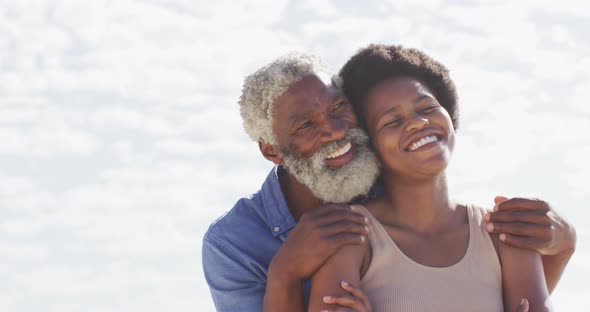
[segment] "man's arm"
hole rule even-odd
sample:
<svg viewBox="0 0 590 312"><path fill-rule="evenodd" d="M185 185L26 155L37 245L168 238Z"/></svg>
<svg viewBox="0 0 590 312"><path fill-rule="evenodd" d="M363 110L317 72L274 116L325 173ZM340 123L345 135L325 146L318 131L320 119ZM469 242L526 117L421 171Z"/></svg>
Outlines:
<svg viewBox="0 0 590 312"><path fill-rule="evenodd" d="M318 270L334 252L347 245L359 245L365 240L368 234L368 219L355 211L351 206L334 204L327 204L302 216L296 226L292 229L284 243L273 258L268 271L268 279L266 293L264 297L264 311L285 311L300 312L305 310L301 285L302 281L308 278Z"/></svg>
<svg viewBox="0 0 590 312"><path fill-rule="evenodd" d="M550 292L554 290L565 268L575 249L576 241L576 233L574 227L552 210L548 203L539 199L517 198L510 199L500 196L496 196L494 211L484 217L484 221L489 224L487 228L490 233L500 234L500 241L504 244L523 249L535 250L542 255L542 260L547 286Z"/></svg>
<svg viewBox="0 0 590 312"><path fill-rule="evenodd" d="M247 264L232 247L221 240L207 234L203 240L202 259L204 273L213 298L217 312L232 312L245 311L258 312L262 311L263 298L266 284L249 269Z"/></svg>

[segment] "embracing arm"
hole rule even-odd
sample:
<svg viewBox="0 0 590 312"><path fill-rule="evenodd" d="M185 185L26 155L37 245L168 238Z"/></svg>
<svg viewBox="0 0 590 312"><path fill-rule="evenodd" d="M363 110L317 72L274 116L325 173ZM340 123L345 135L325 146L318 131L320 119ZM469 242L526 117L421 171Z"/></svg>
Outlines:
<svg viewBox="0 0 590 312"><path fill-rule="evenodd" d="M519 248L533 250L541 254L547 286L550 292L554 290L569 260L574 253L576 242L576 232L572 224L555 212L548 203L542 200L529 198L508 198L501 196L496 196L494 211L487 215L484 220L488 225L488 232L500 234L500 241L504 244Z"/></svg>
<svg viewBox="0 0 590 312"><path fill-rule="evenodd" d="M346 205L328 204L303 215L297 224L291 231L283 244L272 259L268 272L268 279L264 301L264 311L284 311L299 312L304 311L303 293L301 283L315 272L326 262L329 257L342 248L361 244L368 233L365 226L368 221L363 215L356 212L354 208ZM359 297L355 293L347 290L352 296Z"/></svg>
<svg viewBox="0 0 590 312"><path fill-rule="evenodd" d="M264 311L275 311L277 310L291 312L300 312L304 311L304 300L302 284L302 279L298 277L288 270L279 264L273 259L268 270L268 278L266 290L264 297Z"/></svg>
<svg viewBox="0 0 590 312"><path fill-rule="evenodd" d="M504 307L505 311L514 311L519 308L524 298L528 299L530 311L550 311L552 310L549 298L549 293L546 286L541 257L538 253L529 250L517 248L502 244L498 245L498 251L502 268L502 278Z"/></svg>

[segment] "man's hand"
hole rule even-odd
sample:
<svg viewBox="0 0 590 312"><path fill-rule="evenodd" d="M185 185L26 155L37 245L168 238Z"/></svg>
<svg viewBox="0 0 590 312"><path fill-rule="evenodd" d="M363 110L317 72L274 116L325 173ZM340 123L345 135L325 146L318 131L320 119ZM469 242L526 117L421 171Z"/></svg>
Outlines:
<svg viewBox="0 0 590 312"><path fill-rule="evenodd" d="M541 254L547 287L550 293L554 290L565 268L575 249L576 241L576 233L573 227L551 209L550 205L544 201L536 199L514 198L509 199L501 196L496 196L494 211L484 216L484 220L487 224L487 230L491 233L498 233L501 242L518 248L534 250Z"/></svg>
<svg viewBox="0 0 590 312"><path fill-rule="evenodd" d="M354 206L339 204L327 204L319 208L304 214L300 219L296 226L292 229L284 243L274 257L270 265L269 273L275 272L283 276L287 275L289 278L301 280L309 277L339 248L348 244L361 244L366 240L368 233L368 218L356 212Z"/></svg>
<svg viewBox="0 0 590 312"><path fill-rule="evenodd" d="M523 248L537 251L544 256L550 256L562 254L572 254L575 248L576 238L575 230L567 222L551 209L550 205L546 202L538 199L516 198L509 198L498 196L494 199L495 203L494 211L484 216L484 220L487 224L487 232L500 234L499 237L500 241L509 245L519 248Z"/></svg>
<svg viewBox="0 0 590 312"><path fill-rule="evenodd" d="M321 312L342 312L346 311L351 312L371 312L372 308L370 303L368 299L361 289L355 287L344 281L341 282L341 287L351 295L339 296L327 296L323 298L324 302L330 304L337 305L339 306L329 310L325 310ZM527 310L522 312L529 312Z"/></svg>

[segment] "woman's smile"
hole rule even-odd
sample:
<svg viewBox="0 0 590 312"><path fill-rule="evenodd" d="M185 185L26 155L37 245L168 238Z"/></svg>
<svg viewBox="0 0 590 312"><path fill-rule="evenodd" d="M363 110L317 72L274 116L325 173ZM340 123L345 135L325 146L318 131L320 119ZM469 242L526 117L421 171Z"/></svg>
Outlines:
<svg viewBox="0 0 590 312"><path fill-rule="evenodd" d="M370 133L373 137L373 146L378 152L383 163L394 172L396 177L410 176L423 178L425 176L437 176L447 167L454 144L454 129L450 117L445 109L439 104L431 90L421 82L409 77L399 77L384 81L373 89L370 93L365 104L366 122Z"/></svg>

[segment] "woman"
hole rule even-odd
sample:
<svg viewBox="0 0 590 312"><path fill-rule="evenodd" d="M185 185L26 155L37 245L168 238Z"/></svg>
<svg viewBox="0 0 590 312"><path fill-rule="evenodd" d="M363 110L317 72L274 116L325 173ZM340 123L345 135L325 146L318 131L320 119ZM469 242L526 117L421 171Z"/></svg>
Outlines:
<svg viewBox="0 0 590 312"><path fill-rule="evenodd" d="M445 170L453 152L458 117L455 88L445 67L420 51L396 46L372 45L353 56L341 71L345 93L354 106L360 121L370 135L372 146L382 163L383 195L364 205L355 207L371 219L369 244L345 247L332 256L313 276L309 311L319 311L328 307L321 296L328 293L341 293L340 282L345 280L356 286L360 286L367 295L375 311L515 311L525 297L529 300L531 312L549 310L548 296L540 255L532 251L517 249L498 243L498 238L490 236L482 226L483 209L454 202L449 197Z"/></svg>

